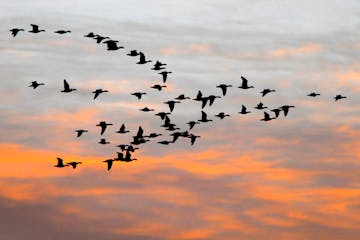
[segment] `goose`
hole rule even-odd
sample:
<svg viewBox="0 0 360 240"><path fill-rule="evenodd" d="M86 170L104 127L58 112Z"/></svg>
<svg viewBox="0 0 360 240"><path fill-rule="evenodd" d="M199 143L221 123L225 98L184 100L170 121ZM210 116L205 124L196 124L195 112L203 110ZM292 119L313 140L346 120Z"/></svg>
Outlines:
<svg viewBox="0 0 360 240"><path fill-rule="evenodd" d="M239 88L244 89L254 88L254 86L248 86L248 81L245 77L241 76L242 82L241 86L237 87Z"/></svg>
<svg viewBox="0 0 360 240"><path fill-rule="evenodd" d="M182 94L177 97L173 99L179 100L183 100L190 99L190 97L185 97L185 95L183 94Z"/></svg>
<svg viewBox="0 0 360 240"><path fill-rule="evenodd" d="M174 137L173 138L172 143L175 143L177 139L181 136L182 136L183 133L181 132L174 132L171 134L169 135Z"/></svg>
<svg viewBox="0 0 360 240"><path fill-rule="evenodd" d="M263 121L269 121L273 119L274 119L276 118L271 118L270 115L266 112L264 112L264 118L260 120Z"/></svg>
<svg viewBox="0 0 360 240"><path fill-rule="evenodd" d="M62 92L67 93L77 90L76 89L70 88L70 86L66 80L65 79L63 80L64 86L64 90L60 91Z"/></svg>
<svg viewBox="0 0 360 240"><path fill-rule="evenodd" d="M138 160L136 158L132 159L131 157L131 153L128 151L127 150L125 157L122 161L129 162L136 160Z"/></svg>
<svg viewBox="0 0 360 240"><path fill-rule="evenodd" d="M192 121L185 123L189 125L189 130L190 130L197 124L199 124L199 122L195 121Z"/></svg>
<svg viewBox="0 0 360 240"><path fill-rule="evenodd" d="M216 98L222 98L219 96L211 95L206 98L209 100L209 104L211 107L214 102Z"/></svg>
<svg viewBox="0 0 360 240"><path fill-rule="evenodd" d="M105 37L97 34L95 35L94 35L93 39L96 39L97 44L100 44L103 40L107 39L111 39L109 37Z"/></svg>
<svg viewBox="0 0 360 240"><path fill-rule="evenodd" d="M105 144L109 144L111 143L105 140L107 139L99 139L101 140L97 143L105 145Z"/></svg>
<svg viewBox="0 0 360 240"><path fill-rule="evenodd" d="M156 84L152 86L151 87L151 88L156 89L159 91L163 90L162 89L162 88L166 88L166 85L162 85Z"/></svg>
<svg viewBox="0 0 360 240"><path fill-rule="evenodd" d="M258 105L255 107L253 108L260 110L268 108L267 107L266 108L262 102L258 103L260 104L256 104Z"/></svg>
<svg viewBox="0 0 360 240"><path fill-rule="evenodd" d="M313 92L309 94L306 96L315 97L316 97L320 95L321 94Z"/></svg>
<svg viewBox="0 0 360 240"><path fill-rule="evenodd" d="M202 115L200 120L197 121L202 122L206 123L205 122L213 121L211 119L207 119L207 114L203 111L201 111Z"/></svg>
<svg viewBox="0 0 360 240"><path fill-rule="evenodd" d="M149 109L148 107L144 107L144 108L138 110L145 112L156 111L153 109Z"/></svg>
<svg viewBox="0 0 360 240"><path fill-rule="evenodd" d="M203 97L201 96L203 96L201 91L199 90L197 94L197 96L192 100L198 101L202 101Z"/></svg>
<svg viewBox="0 0 360 240"><path fill-rule="evenodd" d="M86 35L83 36L89 38L94 38L95 36L93 32L91 32Z"/></svg>
<svg viewBox="0 0 360 240"><path fill-rule="evenodd" d="M32 26L32 30L31 30L28 32L35 33L45 32L45 30L41 29L43 30L39 30L39 26L34 24L29 24Z"/></svg>
<svg viewBox="0 0 360 240"><path fill-rule="evenodd" d="M60 34L63 35L61 34L71 33L71 31L69 30L57 30L59 31L55 31L54 33Z"/></svg>
<svg viewBox="0 0 360 240"><path fill-rule="evenodd" d="M150 60L146 60L145 56L141 51L139 54L140 56L139 61L135 64L145 64L149 62L153 62Z"/></svg>
<svg viewBox="0 0 360 240"><path fill-rule="evenodd" d="M9 30L11 33L14 38L20 31L26 31L23 29L18 28L14 28Z"/></svg>
<svg viewBox="0 0 360 240"><path fill-rule="evenodd" d="M105 131L108 125L109 126L114 124L108 123L104 122L106 121L102 121L100 122L98 123L100 124L95 125L101 127L101 134L102 136Z"/></svg>
<svg viewBox="0 0 360 240"><path fill-rule="evenodd" d="M180 103L180 101L168 101L163 103L168 104L170 111L171 112L172 112L175 106L175 103Z"/></svg>
<svg viewBox="0 0 360 240"><path fill-rule="evenodd" d="M268 89L263 89L263 91L259 92L262 94L262 98L263 97L269 93L274 92L276 92L276 90Z"/></svg>
<svg viewBox="0 0 360 240"><path fill-rule="evenodd" d="M242 114L246 114L251 113L249 110L248 112L246 106L242 105L242 108L240 112L238 113Z"/></svg>
<svg viewBox="0 0 360 240"><path fill-rule="evenodd" d="M73 161L75 162L68 162L67 164L73 167L73 169L77 169L76 168L78 164L82 164L82 162L77 162Z"/></svg>
<svg viewBox="0 0 360 240"><path fill-rule="evenodd" d="M140 55L139 51L138 53L137 50L132 50L126 55L131 56L136 56Z"/></svg>
<svg viewBox="0 0 360 240"><path fill-rule="evenodd" d="M118 132L117 130L117 133L124 134L129 132L131 132L125 129L126 128L124 124L122 124L119 130Z"/></svg>
<svg viewBox="0 0 360 240"><path fill-rule="evenodd" d="M70 165L67 164L63 164L63 159L62 159L58 157L57 158L57 165L54 165L54 167L62 168Z"/></svg>
<svg viewBox="0 0 360 240"><path fill-rule="evenodd" d="M168 74L169 74L173 73L169 71L163 71L159 73L158 74L162 75L163 83L165 83L167 79Z"/></svg>
<svg viewBox="0 0 360 240"><path fill-rule="evenodd" d="M344 98L348 98L345 96L343 96L339 94L334 97L335 101L337 101Z"/></svg>
<svg viewBox="0 0 360 240"><path fill-rule="evenodd" d="M123 46L117 46L117 42L119 41L110 40L106 40L108 41L105 41L102 43L107 44L107 51L113 51L124 48Z"/></svg>
<svg viewBox="0 0 360 240"><path fill-rule="evenodd" d="M177 125L173 124L169 124L166 129L166 130L171 131L180 130L180 128L174 127Z"/></svg>
<svg viewBox="0 0 360 240"><path fill-rule="evenodd" d="M225 119L223 118L228 117L231 115L227 114L223 113L225 112L221 112L216 115L215 116L220 118L221 119Z"/></svg>
<svg viewBox="0 0 360 240"><path fill-rule="evenodd" d="M116 161L120 161L124 159L123 154L124 153L118 152L117 153L117 157L112 160Z"/></svg>
<svg viewBox="0 0 360 240"><path fill-rule="evenodd" d="M76 133L77 131L77 137L83 136L82 135L83 133L88 132L88 130L78 129L80 130L75 130Z"/></svg>
<svg viewBox="0 0 360 240"><path fill-rule="evenodd" d="M280 107L281 111L282 109L284 113L285 118L286 117L288 113L290 108L295 108L295 106L284 105Z"/></svg>
<svg viewBox="0 0 360 240"><path fill-rule="evenodd" d="M43 83L39 83L36 81L32 81L29 86L29 87L33 87L31 88L35 89L40 86L42 85L46 85Z"/></svg>
<svg viewBox="0 0 360 240"><path fill-rule="evenodd" d="M227 92L227 88L232 87L232 85L221 84L217 86L216 87L221 89L222 91L223 96L225 96Z"/></svg>
<svg viewBox="0 0 360 240"><path fill-rule="evenodd" d="M144 131L142 127L140 126L139 126L136 136L136 138L143 138Z"/></svg>
<svg viewBox="0 0 360 240"><path fill-rule="evenodd" d="M165 140L164 141L160 141L158 142L159 144L168 145L173 142Z"/></svg>
<svg viewBox="0 0 360 240"><path fill-rule="evenodd" d="M108 92L108 90L98 89L97 89L91 93L94 93L95 94L93 99L95 100L101 93Z"/></svg>
<svg viewBox="0 0 360 240"><path fill-rule="evenodd" d="M142 95L148 94L144 92L133 92L135 93L131 93L131 95L136 96L138 99L139 101L142 97Z"/></svg>
<svg viewBox="0 0 360 240"><path fill-rule="evenodd" d="M147 136L145 136L143 137L154 138L160 136L162 136L162 134L155 133L151 133Z"/></svg>
<svg viewBox="0 0 360 240"><path fill-rule="evenodd" d="M158 65L154 65L154 67L150 69L152 70L159 71L159 70L163 70L166 68Z"/></svg>

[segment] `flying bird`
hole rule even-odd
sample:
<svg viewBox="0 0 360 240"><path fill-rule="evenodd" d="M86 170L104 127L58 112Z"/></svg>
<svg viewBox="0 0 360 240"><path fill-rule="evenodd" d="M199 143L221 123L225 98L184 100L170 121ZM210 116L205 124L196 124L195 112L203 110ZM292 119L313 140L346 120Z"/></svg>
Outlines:
<svg viewBox="0 0 360 240"><path fill-rule="evenodd" d="M160 116L161 120L164 120L167 115L171 114L172 113L160 112L155 114L156 116Z"/></svg>
<svg viewBox="0 0 360 240"><path fill-rule="evenodd" d="M54 33L60 34L63 35L61 34L71 33L71 31L69 30L57 30L59 31L55 31Z"/></svg>
<svg viewBox="0 0 360 240"><path fill-rule="evenodd" d="M73 167L73 169L77 169L76 168L78 164L82 164L82 162L77 162L73 161L75 162L68 162L67 164Z"/></svg>
<svg viewBox="0 0 360 240"><path fill-rule="evenodd" d="M156 111L153 109L149 109L148 107L144 107L144 108L138 110L145 112Z"/></svg>
<svg viewBox="0 0 360 240"><path fill-rule="evenodd" d="M54 165L54 167L62 168L70 165L66 164L64 166L63 161L64 160L58 157L57 158L57 162L58 160L57 165Z"/></svg>
<svg viewBox="0 0 360 240"><path fill-rule="evenodd" d="M40 30L38 25L33 24L29 24L32 26L32 30L31 30L28 32L35 33L45 32L45 30L41 29L43 30Z"/></svg>
<svg viewBox="0 0 360 240"><path fill-rule="evenodd" d="M158 143L160 144L167 145L173 142L171 141L163 140L165 141L159 141Z"/></svg>
<svg viewBox="0 0 360 240"><path fill-rule="evenodd" d="M344 98L348 98L345 96L341 96L343 95L339 94L334 97L335 101L337 101Z"/></svg>
<svg viewBox="0 0 360 240"><path fill-rule="evenodd" d="M278 118L280 113L282 109L281 108L279 109L272 109L271 111L275 113L275 118Z"/></svg>
<svg viewBox="0 0 360 240"><path fill-rule="evenodd" d="M117 153L118 156L112 160L119 161L120 161L124 159L123 154L124 153L118 152Z"/></svg>
<svg viewBox="0 0 360 240"><path fill-rule="evenodd" d="M202 115L200 120L197 121L202 122L206 123L205 122L213 121L211 119L207 119L207 114L203 111L201 111Z"/></svg>
<svg viewBox="0 0 360 240"><path fill-rule="evenodd" d="M77 131L77 137L80 137L83 133L88 132L88 130L78 129L80 130L75 130L76 133Z"/></svg>
<svg viewBox="0 0 360 240"><path fill-rule="evenodd" d="M43 83L39 83L36 81L32 81L29 86L29 87L33 87L33 89L35 89L41 85L46 85Z"/></svg>
<svg viewBox="0 0 360 240"><path fill-rule="evenodd" d="M123 46L118 46L117 43L118 41L111 40L108 40L103 42L105 44L107 44L107 51L113 51L124 48Z"/></svg>
<svg viewBox="0 0 360 240"><path fill-rule="evenodd" d="M95 94L93 99L96 99L101 93L108 92L108 90L98 89L97 89L91 93L94 93Z"/></svg>
<svg viewBox="0 0 360 240"><path fill-rule="evenodd" d="M107 139L99 139L101 140L97 143L105 145L105 144L109 144L111 143L105 140Z"/></svg>
<svg viewBox="0 0 360 240"><path fill-rule="evenodd" d="M101 127L101 134L102 136L105 131L108 125L109 126L114 124L108 123L104 122L106 121L102 121L100 122L98 123L100 124L95 125Z"/></svg>
<svg viewBox="0 0 360 240"><path fill-rule="evenodd" d="M321 95L318 93L313 92L311 93L306 96L315 97Z"/></svg>
<svg viewBox="0 0 360 240"><path fill-rule="evenodd" d="M158 74L162 75L163 83L165 83L167 79L168 74L169 74L173 73L169 71L163 71L159 73Z"/></svg>
<svg viewBox="0 0 360 240"><path fill-rule="evenodd" d="M263 91L259 92L262 94L262 98L263 97L269 93L274 92L277 90L267 89L263 89Z"/></svg>
<svg viewBox="0 0 360 240"><path fill-rule="evenodd" d="M148 94L144 92L135 92L130 94L133 95L137 97L139 101L142 97L142 95Z"/></svg>
<svg viewBox="0 0 360 240"><path fill-rule="evenodd" d="M113 159L109 159L102 161L107 163L107 170L109 171L112 167L114 161L117 161Z"/></svg>
<svg viewBox="0 0 360 240"><path fill-rule="evenodd" d="M70 88L70 86L66 80L64 78L64 90L60 91L62 92L67 93L77 90L76 89Z"/></svg>
<svg viewBox="0 0 360 240"><path fill-rule="evenodd" d="M266 112L264 112L264 118L260 120L263 121L269 121L273 119L274 119L276 118L271 118L270 115Z"/></svg>
<svg viewBox="0 0 360 240"><path fill-rule="evenodd" d="M166 88L166 85L162 85L156 84L152 86L151 87L151 88L156 89L159 91L163 90L162 89L162 88Z"/></svg>
<svg viewBox="0 0 360 240"><path fill-rule="evenodd" d="M26 31L23 29L18 28L14 28L9 30L11 33L14 38L20 31Z"/></svg>
<svg viewBox="0 0 360 240"><path fill-rule="evenodd" d="M245 77L241 76L242 82L241 86L237 87L239 88L244 89L254 88L254 86L248 86L248 81Z"/></svg>
<svg viewBox="0 0 360 240"><path fill-rule="evenodd" d="M147 136L145 136L143 137L153 138L163 135L161 134L155 133L151 133Z"/></svg>
<svg viewBox="0 0 360 240"><path fill-rule="evenodd" d="M221 119L225 119L223 118L228 117L231 115L227 114L223 113L225 112L221 112L216 115L215 116L220 118Z"/></svg>
<svg viewBox="0 0 360 240"><path fill-rule="evenodd" d="M137 133L135 137L138 138L143 138L144 131L142 127L140 125L137 132Z"/></svg>
<svg viewBox="0 0 360 240"><path fill-rule="evenodd" d="M287 116L288 113L290 108L295 108L295 106L285 105L281 106L280 109L282 109L284 113L284 116Z"/></svg>
<svg viewBox="0 0 360 240"><path fill-rule="evenodd" d="M195 143L196 139L200 137L201 136L195 136L197 135L190 134L189 137L191 141L191 145L193 145Z"/></svg>
<svg viewBox="0 0 360 240"><path fill-rule="evenodd" d="M209 104L211 107L214 102L216 98L222 98L219 96L211 95L206 98L209 100Z"/></svg>
<svg viewBox="0 0 360 240"><path fill-rule="evenodd" d="M190 99L190 97L185 97L185 95L183 94L182 94L177 97L173 99L179 100L183 100Z"/></svg>
<svg viewBox="0 0 360 240"><path fill-rule="evenodd" d="M132 160L130 151L127 151L125 157L122 161L129 162L136 160L138 159L134 158Z"/></svg>
<svg viewBox="0 0 360 240"><path fill-rule="evenodd" d="M253 108L260 110L268 108L267 107L266 108L262 102L258 103L260 104L256 104L258 105L255 107Z"/></svg>
<svg viewBox="0 0 360 240"><path fill-rule="evenodd" d="M105 37L97 34L95 35L94 35L93 39L96 39L97 44L100 44L103 40L107 39L111 39L109 37Z"/></svg>
<svg viewBox="0 0 360 240"><path fill-rule="evenodd" d="M118 132L117 130L117 133L124 134L129 132L131 131L126 130L126 128L124 124L122 124L119 130Z"/></svg>
<svg viewBox="0 0 360 240"><path fill-rule="evenodd" d="M93 32L91 32L86 35L83 36L89 38L94 38L95 36Z"/></svg>
<svg viewBox="0 0 360 240"><path fill-rule="evenodd" d="M242 114L246 114L251 113L249 110L248 112L246 106L242 105L242 108L240 112L238 113Z"/></svg>
<svg viewBox="0 0 360 240"><path fill-rule="evenodd" d="M170 111L171 112L172 112L175 106L175 103L180 103L180 101L168 101L163 103L168 104Z"/></svg>
<svg viewBox="0 0 360 240"><path fill-rule="evenodd" d="M139 51L138 53L137 50L132 50L126 55L131 56L136 56L140 55Z"/></svg>
<svg viewBox="0 0 360 240"><path fill-rule="evenodd" d="M227 92L227 88L232 87L232 85L221 84L217 86L216 87L221 89L222 91L223 96L225 96Z"/></svg>
<svg viewBox="0 0 360 240"><path fill-rule="evenodd" d="M189 125L189 130L190 130L197 124L199 124L199 122L195 121L191 121L186 123Z"/></svg>
<svg viewBox="0 0 360 240"><path fill-rule="evenodd" d="M140 55L139 60L136 64L145 64L149 62L151 62L151 60L146 60L145 55L141 52L138 54Z"/></svg>

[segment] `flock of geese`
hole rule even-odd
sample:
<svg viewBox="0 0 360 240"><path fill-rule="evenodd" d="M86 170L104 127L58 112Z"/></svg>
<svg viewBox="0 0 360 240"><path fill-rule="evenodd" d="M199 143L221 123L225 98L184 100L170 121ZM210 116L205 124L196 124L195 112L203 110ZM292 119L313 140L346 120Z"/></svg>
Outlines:
<svg viewBox="0 0 360 240"><path fill-rule="evenodd" d="M172 100L164 102L169 108L169 112L158 112L154 115L159 116L163 123L161 127L170 132L173 139L158 141L159 144L167 145L175 143L180 137L190 139L190 144L193 145L199 136L190 132L195 125L212 121L204 110L201 110L201 118L187 122L188 130L182 131L171 121L170 117L176 105L186 100L192 100L201 103L201 109L204 109L207 105L212 106L215 100L226 96L228 89L234 86L225 84L220 84L215 87L220 89L221 96L213 95L204 96L200 89L194 98L181 94ZM116 145L120 150L114 158L102 161L107 164L107 170L111 169L115 161L130 162L138 159L132 157L133 153L140 148L134 147L148 142L152 139L163 135L159 133L150 133L145 136L143 128L139 126L136 134L132 137L133 141L127 144L122 144ZM277 108L266 111L267 107L260 101L254 108L254 109L263 111L264 116L260 121L270 121L279 117L281 112L285 118L288 114L290 109L296 107L292 105L284 105ZM161 91L167 87L165 84L171 71L166 70L166 64L156 60L151 69L161 75L162 83L158 84L154 84L151 88ZM125 48L123 46L119 46L117 41L104 36L91 32L83 36L95 40L97 44L101 43L106 44L108 51L114 51ZM139 58L137 64L144 65L153 61L147 59L143 52L136 50L130 50L126 55ZM58 157L55 167L62 168L68 166L76 169L78 164L83 162L74 161L65 163L63 159ZM100 128L100 135L103 136L109 126L114 125L105 121L101 121L96 126ZM68 81L64 78L63 83L63 93L70 93L78 90L71 87ZM250 89L255 87L249 85L248 81L245 77L241 76L241 84L237 87L244 90ZM101 95L110 91L102 89L95 89L92 93L94 94L93 99L97 99ZM27 32L36 34L46 31L44 29L40 29L38 25L31 24L32 29ZM262 98L276 91L275 89L263 89L260 93ZM123 123L116 133L121 134L126 134L130 132ZM21 32L26 30L19 28L14 28L10 30L13 37L17 36ZM148 92L139 92L129 93L139 100ZM35 81L32 81L29 86L35 89L46 84ZM244 115L252 112L243 104L239 113ZM85 129L77 129L75 131L78 138L89 131ZM215 117L222 119L231 115L221 112L215 115ZM66 30L58 30L53 33L60 34L68 34L72 31ZM314 98L321 94L315 92L311 92L306 96ZM139 111L147 112L156 111L145 106ZM101 138L98 144L111 144L105 138ZM339 94L333 98L336 101L347 97Z"/></svg>

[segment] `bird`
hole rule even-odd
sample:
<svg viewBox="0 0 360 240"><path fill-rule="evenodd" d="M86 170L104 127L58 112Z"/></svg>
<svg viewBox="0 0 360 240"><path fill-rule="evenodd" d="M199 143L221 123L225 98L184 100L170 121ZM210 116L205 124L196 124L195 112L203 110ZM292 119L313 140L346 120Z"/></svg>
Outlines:
<svg viewBox="0 0 360 240"><path fill-rule="evenodd" d="M237 87L239 88L244 89L254 88L254 86L248 86L248 81L245 77L241 76L242 82L241 86Z"/></svg>
<svg viewBox="0 0 360 240"><path fill-rule="evenodd" d="M107 50L109 51L113 51L124 48L123 46L117 46L117 42L119 41L109 40L107 40L102 43L107 44Z"/></svg>
<svg viewBox="0 0 360 240"><path fill-rule="evenodd" d="M348 98L345 96L341 96L343 95L339 94L334 97L335 101L337 101L344 98Z"/></svg>
<svg viewBox="0 0 360 240"><path fill-rule="evenodd" d="M118 156L112 160L119 161L120 161L124 159L123 154L124 153L118 152L117 153Z"/></svg>
<svg viewBox="0 0 360 240"><path fill-rule="evenodd" d="M169 71L163 71L159 73L158 74L162 75L163 81L163 83L165 83L167 79L168 74L169 74L173 73Z"/></svg>
<svg viewBox="0 0 360 240"><path fill-rule="evenodd" d="M160 144L167 145L174 142L165 140L163 141L159 141L158 143Z"/></svg>
<svg viewBox="0 0 360 240"><path fill-rule="evenodd" d="M130 94L133 95L137 97L139 101L142 97L142 95L148 94L144 92L135 92Z"/></svg>
<svg viewBox="0 0 360 240"><path fill-rule="evenodd" d="M139 110L144 112L155 111L154 109L150 109L147 107L143 107L145 108L139 109Z"/></svg>
<svg viewBox="0 0 360 240"><path fill-rule="evenodd" d="M193 100L198 101L202 101L203 97L202 96L202 92L199 90L196 96Z"/></svg>
<svg viewBox="0 0 360 240"><path fill-rule="evenodd" d="M216 98L222 98L219 96L211 95L206 98L209 100L209 104L211 107L214 102Z"/></svg>
<svg viewBox="0 0 360 240"><path fill-rule="evenodd" d="M109 37L105 37L97 34L96 35L95 34L93 38L97 40L97 42L96 40L97 44L100 44L103 40L107 39L111 39Z"/></svg>
<svg viewBox="0 0 360 240"><path fill-rule="evenodd" d="M135 152L135 150L136 150L140 149L136 147L135 148L131 145L129 145L127 149L126 150L126 151Z"/></svg>
<svg viewBox="0 0 360 240"><path fill-rule="evenodd" d="M67 164L63 164L63 159L62 159L58 157L57 158L57 162L58 160L57 165L54 165L54 167L62 168L66 166L70 166Z"/></svg>
<svg viewBox="0 0 360 240"><path fill-rule="evenodd" d="M271 118L269 114L266 112L264 112L264 118L260 120L263 121L269 121L275 118Z"/></svg>
<svg viewBox="0 0 360 240"><path fill-rule="evenodd" d="M262 94L262 98L263 97L269 93L271 92L275 92L277 90L267 89L263 89L263 91L259 92Z"/></svg>
<svg viewBox="0 0 360 240"><path fill-rule="evenodd" d="M150 69L152 70L159 71L159 70L163 70L166 68L161 66L161 65L154 65L154 67Z"/></svg>
<svg viewBox="0 0 360 240"><path fill-rule="evenodd" d="M156 116L160 116L161 120L164 120L167 115L171 114L172 113L160 112L155 114Z"/></svg>
<svg viewBox="0 0 360 240"><path fill-rule="evenodd" d="M200 120L197 121L202 122L206 122L213 121L211 119L207 119L207 114L203 111L201 111L202 115Z"/></svg>
<svg viewBox="0 0 360 240"><path fill-rule="evenodd" d="M220 118L221 119L226 118L224 117L228 117L231 115L227 114L223 113L225 112L221 112L216 115L215 116Z"/></svg>
<svg viewBox="0 0 360 240"><path fill-rule="evenodd" d="M174 137L173 138L172 143L175 143L177 139L181 136L182 136L182 132L175 132L169 135Z"/></svg>
<svg viewBox="0 0 360 240"><path fill-rule="evenodd" d="M77 89L70 88L70 86L66 80L64 79L63 83L64 81L64 90L60 91L63 92L68 93L76 90Z"/></svg>
<svg viewBox="0 0 360 240"><path fill-rule="evenodd" d="M155 133L151 133L147 136L145 136L143 137L153 138L163 135L161 134Z"/></svg>
<svg viewBox="0 0 360 240"><path fill-rule="evenodd" d="M9 30L11 33L14 38L20 31L26 31L23 29L18 28L14 28Z"/></svg>
<svg viewBox="0 0 360 240"><path fill-rule="evenodd" d="M83 36L85 37L92 38L96 37L95 36L93 32L91 32L86 35Z"/></svg>
<svg viewBox="0 0 360 240"><path fill-rule="evenodd" d="M248 112L246 106L242 105L242 108L240 112L238 113L242 114L246 114L251 113L249 110Z"/></svg>
<svg viewBox="0 0 360 240"><path fill-rule="evenodd" d="M133 137L133 142L132 140L131 144L135 145L139 145L147 142L150 141L141 137L142 138L140 138L136 136Z"/></svg>
<svg viewBox="0 0 360 240"><path fill-rule="evenodd" d="M115 147L119 147L122 151L125 151L127 146L130 146L126 144L120 144Z"/></svg>
<svg viewBox="0 0 360 240"><path fill-rule="evenodd" d="M61 34L71 33L71 31L69 30L57 30L59 31L55 31L54 33L60 34L63 35Z"/></svg>
<svg viewBox="0 0 360 240"><path fill-rule="evenodd" d="M131 132L125 129L126 128L124 124L122 124L119 130L118 132L117 130L117 133L124 134L129 132Z"/></svg>
<svg viewBox="0 0 360 240"><path fill-rule="evenodd" d="M156 89L159 91L161 91L163 87L164 89L166 86L167 85L162 85L156 84L152 86L151 87L151 88Z"/></svg>
<svg viewBox="0 0 360 240"><path fill-rule="evenodd" d="M33 24L29 24L32 26L32 30L31 30L28 32L35 33L45 32L45 30L43 29L40 30L38 25Z"/></svg>
<svg viewBox="0 0 360 240"><path fill-rule="evenodd" d="M196 139L200 137L201 136L195 136L197 135L190 134L189 137L191 141L191 145L193 145L195 143Z"/></svg>
<svg viewBox="0 0 360 240"><path fill-rule="evenodd" d="M102 161L107 163L107 170L109 171L112 167L114 161L117 161L113 159L109 159Z"/></svg>
<svg viewBox="0 0 360 240"><path fill-rule="evenodd" d="M78 164L82 164L82 162L77 162L73 161L75 162L68 162L67 164L73 167L73 169L77 169L76 168Z"/></svg>
<svg viewBox="0 0 360 240"><path fill-rule="evenodd" d="M78 129L80 130L75 130L76 133L77 131L77 137L80 137L83 133L88 132L88 130Z"/></svg>
<svg viewBox="0 0 360 240"><path fill-rule="evenodd" d="M105 145L105 144L109 144L111 143L105 140L107 139L99 139L101 140L97 143Z"/></svg>
<svg viewBox="0 0 360 240"><path fill-rule="evenodd" d="M171 113L173 111L175 104L176 103L180 103L180 101L168 101L163 103L168 104L170 111Z"/></svg>
<svg viewBox="0 0 360 240"><path fill-rule="evenodd" d="M287 116L288 112L290 108L295 108L295 106L285 105L281 106L280 109L282 109L284 113L284 116Z"/></svg>
<svg viewBox="0 0 360 240"><path fill-rule="evenodd" d="M140 125L137 132L137 133L135 137L139 138L143 138L144 131L142 127Z"/></svg>
<svg viewBox="0 0 360 240"><path fill-rule="evenodd" d="M278 109L272 109L271 111L275 113L275 118L278 118L280 113L282 109L280 108L276 108Z"/></svg>
<svg viewBox="0 0 360 240"><path fill-rule="evenodd" d="M306 96L315 97L321 95L318 93L313 92L311 93Z"/></svg>
<svg viewBox="0 0 360 240"><path fill-rule="evenodd" d="M258 105L255 107L253 108L260 110L268 108L267 107L266 108L262 102L258 103L260 104L256 104Z"/></svg>
<svg viewBox="0 0 360 240"><path fill-rule="evenodd" d="M105 131L108 125L109 126L114 124L108 123L104 122L106 121L102 121L100 122L98 123L100 124L95 125L101 127L101 134L102 136Z"/></svg>
<svg viewBox="0 0 360 240"><path fill-rule="evenodd" d="M93 99L96 99L101 93L108 92L108 90L98 89L97 89L91 93L94 93L95 94Z"/></svg>
<svg viewBox="0 0 360 240"><path fill-rule="evenodd" d="M139 54L140 56L139 61L135 64L145 64L149 62L153 62L150 60L146 60L145 56L141 51Z"/></svg>
<svg viewBox="0 0 360 240"><path fill-rule="evenodd" d="M232 85L221 84L217 86L216 87L221 89L222 91L223 96L225 96L227 92L227 88L232 87Z"/></svg>
<svg viewBox="0 0 360 240"><path fill-rule="evenodd" d="M138 160L136 158L132 159L131 157L131 153L128 151L127 150L125 157L122 161L129 162L136 160Z"/></svg>
<svg viewBox="0 0 360 240"><path fill-rule="evenodd" d="M199 124L199 122L195 121L188 121L190 122L185 123L189 125L189 130L190 130L197 124Z"/></svg>
<svg viewBox="0 0 360 240"><path fill-rule="evenodd" d="M185 95L183 94L182 94L177 97L173 99L179 100L183 100L190 99L190 97L185 97Z"/></svg>
<svg viewBox="0 0 360 240"><path fill-rule="evenodd" d="M126 55L131 56L137 56L141 53L137 52L137 50L132 50Z"/></svg>
<svg viewBox="0 0 360 240"><path fill-rule="evenodd" d="M32 81L29 86L29 87L33 87L33 89L35 89L41 85L46 85L43 83L39 83L36 81Z"/></svg>
<svg viewBox="0 0 360 240"><path fill-rule="evenodd" d="M169 124L166 129L167 131L171 131L180 130L180 128L174 127L177 125L173 124Z"/></svg>

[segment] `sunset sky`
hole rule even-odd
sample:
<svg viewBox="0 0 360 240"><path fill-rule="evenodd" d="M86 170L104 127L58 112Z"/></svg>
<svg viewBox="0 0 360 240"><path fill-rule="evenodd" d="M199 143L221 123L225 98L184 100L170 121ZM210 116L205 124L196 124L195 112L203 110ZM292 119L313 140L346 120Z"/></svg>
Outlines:
<svg viewBox="0 0 360 240"><path fill-rule="evenodd" d="M0 74L1 79L0 94L0 240L111 240L115 239L138 240L231 240L235 239L258 240L360 240L360 2L356 0L281 1L277 0L199 0L195 1L137 0L79 0L75 1L27 0L2 0L0 4ZM182 94L194 98L200 89L204 95L222 95L216 86L221 83L231 84L227 95L203 109L213 121L195 126L191 133L201 136L192 147L189 139L182 138L167 146L156 143L161 140L172 140L168 132L159 127L163 122L151 112L145 113L138 110L146 106L161 111L169 111L164 102ZM110 172L102 161L116 156L117 144L129 142L141 124L146 134L158 131L164 135L140 147L133 156L139 160L130 163L116 162ZM161 82L161 76L150 69L152 65L137 65L138 58L126 56L130 49L139 49L151 60L164 62L172 73L168 78L167 88L160 92L148 87ZM201 119L201 104L192 100L187 100L176 106L170 118L183 130L188 130L186 122ZM294 105L287 116L268 122L259 121L264 112L252 108L261 101L270 109L285 105ZM105 46L82 36L94 32L118 41L125 49L109 52ZM104 146L97 143L101 137L97 125L100 120L114 123L103 136L112 143ZM36 34L21 31L14 39L8 30L15 27L30 30L30 24L37 24L47 32ZM76 170L69 168L54 168L57 156L69 161L83 161ZM238 89L242 75L256 88L246 90ZM78 91L66 94L61 92L64 78ZM94 100L91 92L98 88L110 90ZM116 133L123 122L131 132L122 136ZM129 94L136 91L148 92L140 101ZM213 116L221 111L232 116L219 121ZM35 90L27 86L33 81L46 83ZM277 89L263 98L259 92L265 88ZM80 138L76 138L75 129L90 130ZM240 115L241 105L246 105L252 114ZM60 29L71 30L71 34L59 35L52 32ZM335 102L333 97L338 94L346 95L346 99ZM319 92L317 99L305 96L311 92Z"/></svg>

